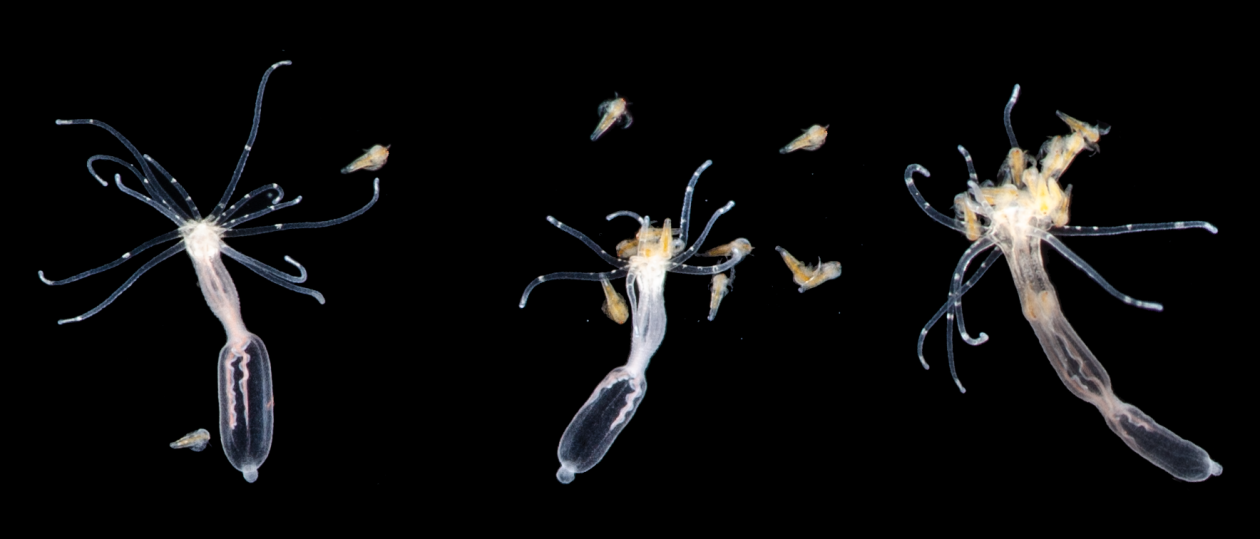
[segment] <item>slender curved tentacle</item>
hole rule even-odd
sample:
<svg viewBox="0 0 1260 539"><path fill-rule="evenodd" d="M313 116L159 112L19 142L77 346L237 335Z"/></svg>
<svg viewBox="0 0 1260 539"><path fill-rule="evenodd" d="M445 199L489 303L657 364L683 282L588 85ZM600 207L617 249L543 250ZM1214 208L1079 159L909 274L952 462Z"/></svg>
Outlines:
<svg viewBox="0 0 1260 539"><path fill-rule="evenodd" d="M141 276L146 272L158 264L170 258L184 249L184 243L182 240L147 262L130 277L103 302L87 312L83 314L73 318L58 320L59 325L69 323L82 321L94 315L102 310L110 304L136 281Z"/></svg>
<svg viewBox="0 0 1260 539"><path fill-rule="evenodd" d="M180 225L186 221L177 210L166 204L121 185L121 175L115 173L115 183L121 191L152 207L175 224ZM130 164L116 157L105 155L97 155L89 158L87 165L89 171L98 181L102 181L96 173L93 163L100 160L115 162L125 167L143 182L144 178L141 173Z"/></svg>
<svg viewBox="0 0 1260 539"><path fill-rule="evenodd" d="M693 256L698 250L705 240L711 228L718 218L734 207L734 201L729 201L726 205L716 210L707 223L701 234L693 244L684 252L676 256L673 260L676 264L681 264Z"/></svg>
<svg viewBox="0 0 1260 539"><path fill-rule="evenodd" d="M176 230L158 236L123 254L119 259L65 279L57 280L50 280L45 278L42 269L38 273L40 279L46 284L54 286L68 284L105 271L113 268L126 262L136 255L152 247L160 244L180 237L180 232Z"/></svg>
<svg viewBox="0 0 1260 539"><path fill-rule="evenodd" d="M245 206L249 202L257 198L262 194L268 191L275 191L275 195L272 196L268 202L271 204L282 202L285 194L283 188L276 183L272 183L257 188L241 197L237 202L229 206L224 213L220 215L216 222L222 223L229 222L233 222L228 220Z"/></svg>
<svg viewBox="0 0 1260 539"><path fill-rule="evenodd" d="M1162 304L1138 300L1120 292L1111 285L1094 269L1059 240L1047 232L1039 229L1031 229L1033 235L1049 244L1062 255L1070 261L1106 290L1110 294L1127 304L1133 305L1140 308L1159 312L1163 310Z"/></svg>
<svg viewBox="0 0 1260 539"><path fill-rule="evenodd" d="M704 275L706 276L724 272L732 268L742 261L743 256L736 256L728 260L719 264L707 266L699 266L683 264L679 264L669 269L669 272L692 275Z"/></svg>
<svg viewBox="0 0 1260 539"><path fill-rule="evenodd" d="M152 198L159 200L174 211L184 220L188 220L188 215L184 213L182 209L175 205L173 200L157 181L152 182L148 179L155 178L147 162L131 142L115 129L104 122L91 119L79 119L75 120L56 120L56 125L93 125L104 129L109 132L124 145L140 165L143 174L137 173L145 188ZM109 160L123 164L127 163L117 158L113 158ZM98 182L103 181L93 172ZM128 166L134 172L135 168ZM109 156L97 156L101 157L111 157Z"/></svg>
<svg viewBox="0 0 1260 539"><path fill-rule="evenodd" d="M1213 234L1218 232L1218 228L1206 221L1178 221L1180 222L1133 224L1109 227L1085 226L1068 226L1052 230L1054 236L1102 236L1115 235L1138 232L1168 230L1175 230L1197 228L1202 228Z"/></svg>
<svg viewBox="0 0 1260 539"><path fill-rule="evenodd" d="M922 329L918 339L917 348L917 354L925 370L930 368L925 360L923 350L926 336L935 323L951 309L955 298L951 297L943 304ZM956 296L959 298L978 282L984 274L1003 254L1000 250L995 249L979 266L976 271L959 289Z"/></svg>
<svg viewBox="0 0 1260 539"><path fill-rule="evenodd" d="M628 270L620 268L611 272L595 273L569 272L558 272L540 276L529 283L526 288L521 298L519 305L520 308L524 308L531 291L537 286L545 282L557 280L575 280L594 281L618 279L627 276Z"/></svg>
<svg viewBox="0 0 1260 539"><path fill-rule="evenodd" d="M991 248L995 245L992 239L988 237L984 237L974 243L964 252L957 265L951 283L950 298L954 303L946 315L947 353L950 372L954 381L962 393L966 392L957 375L953 354L953 326L956 309L961 310L959 292L962 282L961 278L964 274L970 262L983 251Z"/></svg>
<svg viewBox="0 0 1260 539"><path fill-rule="evenodd" d="M623 210L612 213L606 216L606 220L610 221L617 217L629 217L639 222L640 227L647 226L643 218L636 213L631 211L627 211Z"/></svg>
<svg viewBox="0 0 1260 539"><path fill-rule="evenodd" d="M374 190L372 199L363 207L343 217L325 221L279 224L241 229L234 229L226 231L223 236L224 238L252 236L274 232L281 230L321 228L332 226L346 222L363 214L375 204L379 198L379 178L375 178L373 186ZM295 200L285 204L295 204L299 199Z"/></svg>
<svg viewBox="0 0 1260 539"><path fill-rule="evenodd" d="M274 283L292 291L311 296L321 304L325 304L325 298L320 292L304 287L298 286L292 283L300 283L306 281L306 270L301 265L286 255L285 260L299 269L301 275L295 276L284 273L270 266L244 254L226 245L220 245L222 253L235 260L261 276Z"/></svg>
<svg viewBox="0 0 1260 539"><path fill-rule="evenodd" d="M587 236L579 231L559 221L551 216L547 216L547 221L561 230L580 240L589 248L594 251L606 262L616 267L624 267L626 262L609 254L595 242Z"/></svg>
<svg viewBox="0 0 1260 539"><path fill-rule="evenodd" d="M683 205L679 223L680 237L683 245L687 245L690 222L690 213L694 190L694 188L700 176L706 169L712 165L712 160L706 160L693 174L685 191Z"/></svg>
<svg viewBox="0 0 1260 539"><path fill-rule="evenodd" d="M913 175L916 171L926 177L930 177L930 174L926 168L916 164L908 165L904 177L907 187L915 201L928 216L934 220L952 229L965 233L965 228L953 219L945 215L933 208L923 197L915 185L913 179Z"/></svg>
<svg viewBox="0 0 1260 539"><path fill-rule="evenodd" d="M273 186L278 190L277 196L264 208L258 211L246 214L239 217L230 219L222 225L226 228L231 228L264 216L276 211L299 204L302 200L302 196L298 196L293 201L278 202L283 196L283 192L276 183L271 186L257 189L256 192L260 192L269 189ZM228 210L230 211L219 218L222 219L229 216L237 210ZM245 201L243 200L233 206L237 209L244 205Z"/></svg>
<svg viewBox="0 0 1260 539"><path fill-rule="evenodd" d="M176 190L178 194L187 205L194 220L200 220L202 217L197 206L191 197L179 182L170 173L148 154L144 154L143 158L153 165L167 180Z"/></svg>
<svg viewBox="0 0 1260 539"><path fill-rule="evenodd" d="M266 85L272 72L280 66L292 65L288 60L271 65L265 72L260 83L256 99L251 129L243 151L239 158L230 181L222 197L211 213L210 218L216 222L223 212L232 196L243 171L246 162L255 141L260 121L261 106Z"/></svg>

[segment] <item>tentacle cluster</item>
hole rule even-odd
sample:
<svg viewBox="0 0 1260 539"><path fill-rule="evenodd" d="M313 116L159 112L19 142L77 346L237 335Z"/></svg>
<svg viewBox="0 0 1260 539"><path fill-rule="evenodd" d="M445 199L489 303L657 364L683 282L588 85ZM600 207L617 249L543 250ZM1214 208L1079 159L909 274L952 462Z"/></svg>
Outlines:
<svg viewBox="0 0 1260 539"><path fill-rule="evenodd" d="M953 356L953 324L956 319L964 341L974 346L988 341L988 334L982 333L975 339L966 332L960 299L1003 254L1003 249L994 250L964 282L966 270L973 259L995 246L1009 245L1015 235L1030 236L1051 246L1102 286L1108 293L1130 305L1157 311L1163 308L1159 303L1138 300L1120 292L1055 236L1097 236L1156 230L1202 228L1216 234L1216 228L1209 223L1200 221L1097 227L1067 226L1071 186L1061 189L1058 180L1077 155L1084 150L1097 151L1099 138L1108 132L1110 128L1090 125L1059 112L1058 116L1071 128L1071 134L1056 136L1045 142L1035 158L1017 146L1010 119L1020 89L1017 84L1004 111L1004 124L1012 147L998 173L998 182L979 182L970 154L961 145L957 147L965 161L968 172L967 190L954 198L955 217L951 218L932 207L915 186L913 174L931 177L926 168L914 163L905 169L904 179L913 199L930 218L965 235L972 243L959 259L951 278L949 297L920 332L917 349L923 368L929 368L923 354L923 344L929 330L942 316L946 316L947 350L951 374L960 391L966 392L957 376Z"/></svg>
<svg viewBox="0 0 1260 539"><path fill-rule="evenodd" d="M631 211L617 211L606 216L607 221L619 217L629 217L639 222L641 228L634 238L621 242L615 250L616 255L610 254L586 235L550 216L546 217L549 223L576 238L616 269L606 272L559 272L539 276L528 284L520 300L519 307L524 308L533 289L544 282L560 280L609 281L625 277L634 278L632 259L636 257L663 256L667 258L666 271L677 273L708 276L724 272L741 262L746 251L737 250L726 262L707 266L690 265L685 262L696 255L718 218L733 208L735 204L732 200L715 211L694 243L686 247L689 237L690 213L695 186L701 174L712 164L711 160L702 164L693 174L685 192L677 238L673 232L668 218L661 227L653 227L650 218ZM627 290L634 303L633 290L628 281Z"/></svg>
<svg viewBox="0 0 1260 539"><path fill-rule="evenodd" d="M119 266L145 250L179 238L177 243L144 264L101 304L77 317L59 320L59 324L81 321L99 312L111 303L144 273L188 247L188 238L196 231L212 230L217 237L218 251L240 262L248 268L271 281L293 291L310 295L323 304L324 298L319 292L295 285L306 280L306 269L287 255L284 260L299 269L299 276L290 275L228 247L218 239L258 235L288 229L320 228L343 223L366 212L379 199L379 178L374 181L372 199L364 206L351 214L327 221L279 224L247 228L234 227L302 202L300 196L291 201L283 201L284 190L274 183L260 187L241 197L236 203L228 205L240 178L256 137L259 125L263 93L271 73L280 66L291 65L288 60L269 66L259 85L250 134L224 194L209 216L203 218L198 208L181 184L151 156L140 153L128 139L106 123L92 119L56 120L57 125L93 125L106 130L119 140L137 162L140 168L118 157L103 155L92 156L87 162L88 171L102 186L108 186L95 169L96 161L107 161L122 165L140 181L147 195L124 186L120 173L114 175L114 183L120 191L150 206L172 221L178 228L145 242L111 262L65 279L49 280L41 270L38 277L47 285L68 284ZM175 190L179 199L171 196L154 174L155 168ZM253 200L263 200L261 209L239 215Z"/></svg>

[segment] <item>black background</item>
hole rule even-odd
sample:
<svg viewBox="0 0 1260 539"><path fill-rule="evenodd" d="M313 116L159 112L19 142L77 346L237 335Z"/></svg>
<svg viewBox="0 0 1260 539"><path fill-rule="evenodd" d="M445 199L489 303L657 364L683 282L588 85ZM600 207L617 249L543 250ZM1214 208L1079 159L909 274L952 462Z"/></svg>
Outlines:
<svg viewBox="0 0 1260 539"><path fill-rule="evenodd" d="M922 492L964 488L1038 495L1085 487L1156 496L1219 496L1250 475L1244 447L1252 295L1242 268L1255 239L1237 208L1254 193L1245 174L1252 150L1239 136L1235 75L1214 63L1151 53L1131 61L974 55L785 56L705 46L667 57L616 50L600 56L538 46L460 58L368 50L339 53L273 50L139 62L130 53L101 48L47 60L22 111L17 204L24 217L12 230L22 255L9 258L19 301L10 412L35 450L28 471L45 485L126 484L162 492L186 485L259 495L304 489L527 493L535 499L598 499L598 493L674 490L695 495L828 502L819 492L865 492L874 500L913 504ZM947 209L967 178L958 143L970 149L982 179L993 177L1008 148L1000 117L1014 82L1024 87L1012 121L1022 146L1035 151L1046 137L1069 132L1054 111L1113 126L1098 155L1081 155L1062 179L1074 185L1071 225L1209 220L1222 232L1192 230L1064 240L1122 292L1166 306L1162 314L1126 307L1049 249L1044 253L1067 318L1111 374L1117 395L1208 452L1227 472L1200 485L1180 483L1126 448L1091 407L1061 386L1024 318L1003 261L965 299L969 330L992 337L979 348L955 341L959 373L969 393L960 395L948 376L942 323L928 335L926 372L914 355L918 331L946 297L951 270L968 242L923 215L906 191L901 172L915 162L934 173L916 182L930 203ZM90 178L82 163L98 152L133 160L109 134L91 126L55 126L54 118L95 118L109 123L170 170L205 211L221 196L248 133L257 84L267 65L285 59L267 86L260 131L236 196L274 180L304 202L254 224L323 220L350 213L369 200L373 175L381 177L381 200L367 213L343 226L227 240L240 251L285 271L284 254L303 263L327 304L279 288L229 260L247 325L270 349L277 406L274 445L255 485L247 485L221 455L212 365L225 339L183 254L158 266L101 313L79 324L55 325L98 304L150 256L63 288L42 285L35 272L59 279L104 263L173 226L150 208ZM635 418L599 465L566 487L555 482L555 447L567 423L603 376L627 358L630 330L603 317L598 284L553 281L536 288L526 309L516 307L525 285L540 273L607 270L600 258L543 219L551 214L609 248L635 232L631 220L604 221L603 215L622 209L676 222L688 176L707 158L715 162L697 184L693 234L728 199L738 204L714 226L707 246L746 236L754 246L715 322L707 322L708 279L677 274L667 279L668 334L648 369L649 391ZM839 260L842 277L801 295L774 246L807 260ZM629 99L635 123L591 142L598 104L617 92ZM390 163L379 172L337 173L367 147L392 143ZM831 125L821 150L780 155L777 149L814 123ZM215 434L210 450L199 454L168 449L166 444L199 427Z"/></svg>

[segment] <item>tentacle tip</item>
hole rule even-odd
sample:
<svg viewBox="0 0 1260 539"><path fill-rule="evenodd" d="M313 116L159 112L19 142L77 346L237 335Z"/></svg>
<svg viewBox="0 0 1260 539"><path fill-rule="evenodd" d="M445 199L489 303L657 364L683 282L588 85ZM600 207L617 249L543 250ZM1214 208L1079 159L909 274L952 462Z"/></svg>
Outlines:
<svg viewBox="0 0 1260 539"><path fill-rule="evenodd" d="M1204 228L1212 234L1217 234L1218 230L1218 228L1210 223L1205 223L1205 224Z"/></svg>
<svg viewBox="0 0 1260 539"><path fill-rule="evenodd" d="M930 370L930 368L928 364L923 356L919 357L921 364L925 370Z"/></svg>
<svg viewBox="0 0 1260 539"><path fill-rule="evenodd" d="M72 121L70 120L59 119L55 120L55 125L68 125L72 123Z"/></svg>
<svg viewBox="0 0 1260 539"><path fill-rule="evenodd" d="M326 303L325 298L322 294L316 291L312 291L312 296L322 305Z"/></svg>
<svg viewBox="0 0 1260 539"><path fill-rule="evenodd" d="M105 180L101 179L98 175L94 174L93 175L94 179L103 186L107 188L108 184Z"/></svg>
<svg viewBox="0 0 1260 539"><path fill-rule="evenodd" d="M48 285L53 285L54 283L53 281L46 279L41 269L38 272L39 278L41 281Z"/></svg>
<svg viewBox="0 0 1260 539"><path fill-rule="evenodd" d="M1223 466L1216 462L1209 459L1210 467L1209 472L1210 476L1220 476L1223 472Z"/></svg>
<svg viewBox="0 0 1260 539"><path fill-rule="evenodd" d="M963 386L959 380L955 380L955 382L957 386L960 391L960 393L965 394L966 392L965 388Z"/></svg>
<svg viewBox="0 0 1260 539"><path fill-rule="evenodd" d="M374 179L374 191L375 193L379 193L379 177L378 177Z"/></svg>
<svg viewBox="0 0 1260 539"><path fill-rule="evenodd" d="M520 309L524 309L526 305L526 304L523 300L520 304L519 302L519 307Z"/></svg>
<svg viewBox="0 0 1260 539"><path fill-rule="evenodd" d="M977 346L986 342L989 340L989 336L985 332L981 332L973 345L973 346Z"/></svg>
<svg viewBox="0 0 1260 539"><path fill-rule="evenodd" d="M275 64L273 64L272 68L276 68L280 66L286 66L291 65L292 62L289 60L283 60L285 61L278 62Z"/></svg>

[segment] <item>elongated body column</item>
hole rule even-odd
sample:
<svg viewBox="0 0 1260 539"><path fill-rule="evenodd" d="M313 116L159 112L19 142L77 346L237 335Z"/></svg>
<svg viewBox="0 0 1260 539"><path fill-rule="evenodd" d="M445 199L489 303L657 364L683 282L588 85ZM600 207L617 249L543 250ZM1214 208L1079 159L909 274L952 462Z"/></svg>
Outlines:
<svg viewBox="0 0 1260 539"><path fill-rule="evenodd" d="M261 339L246 329L241 318L239 298L234 283L223 264L220 254L220 231L205 223L199 223L186 236L187 250L195 268L201 290L210 308L223 324L228 339L220 353L217 368L220 416L220 439L228 460L250 483L257 479L257 471L268 455L272 440L274 404L269 357Z"/></svg>
<svg viewBox="0 0 1260 539"><path fill-rule="evenodd" d="M1179 478L1190 481L1201 481L1222 472L1221 466L1210 459L1206 451L1160 425L1136 407L1122 401L1114 394L1108 373L1076 333L1061 311L1056 293L1045 272L1040 253L1040 240L1019 238L1011 248L1026 250L1021 256L1007 256L1025 316L1032 326L1049 360L1066 387L1076 396L1096 406L1109 426L1129 447L1152 463Z"/></svg>
<svg viewBox="0 0 1260 539"><path fill-rule="evenodd" d="M561 483L571 483L575 474L587 471L599 462L625 426L633 416L647 389L645 372L650 360L663 341L667 321L663 294L665 270L659 266L642 268L643 273L637 273L633 282L627 281L627 290L630 298L633 326L631 351L627 365L612 370L595 389L566 429L559 444L558 455L561 465L556 475ZM668 219L664 230L669 233Z"/></svg>

